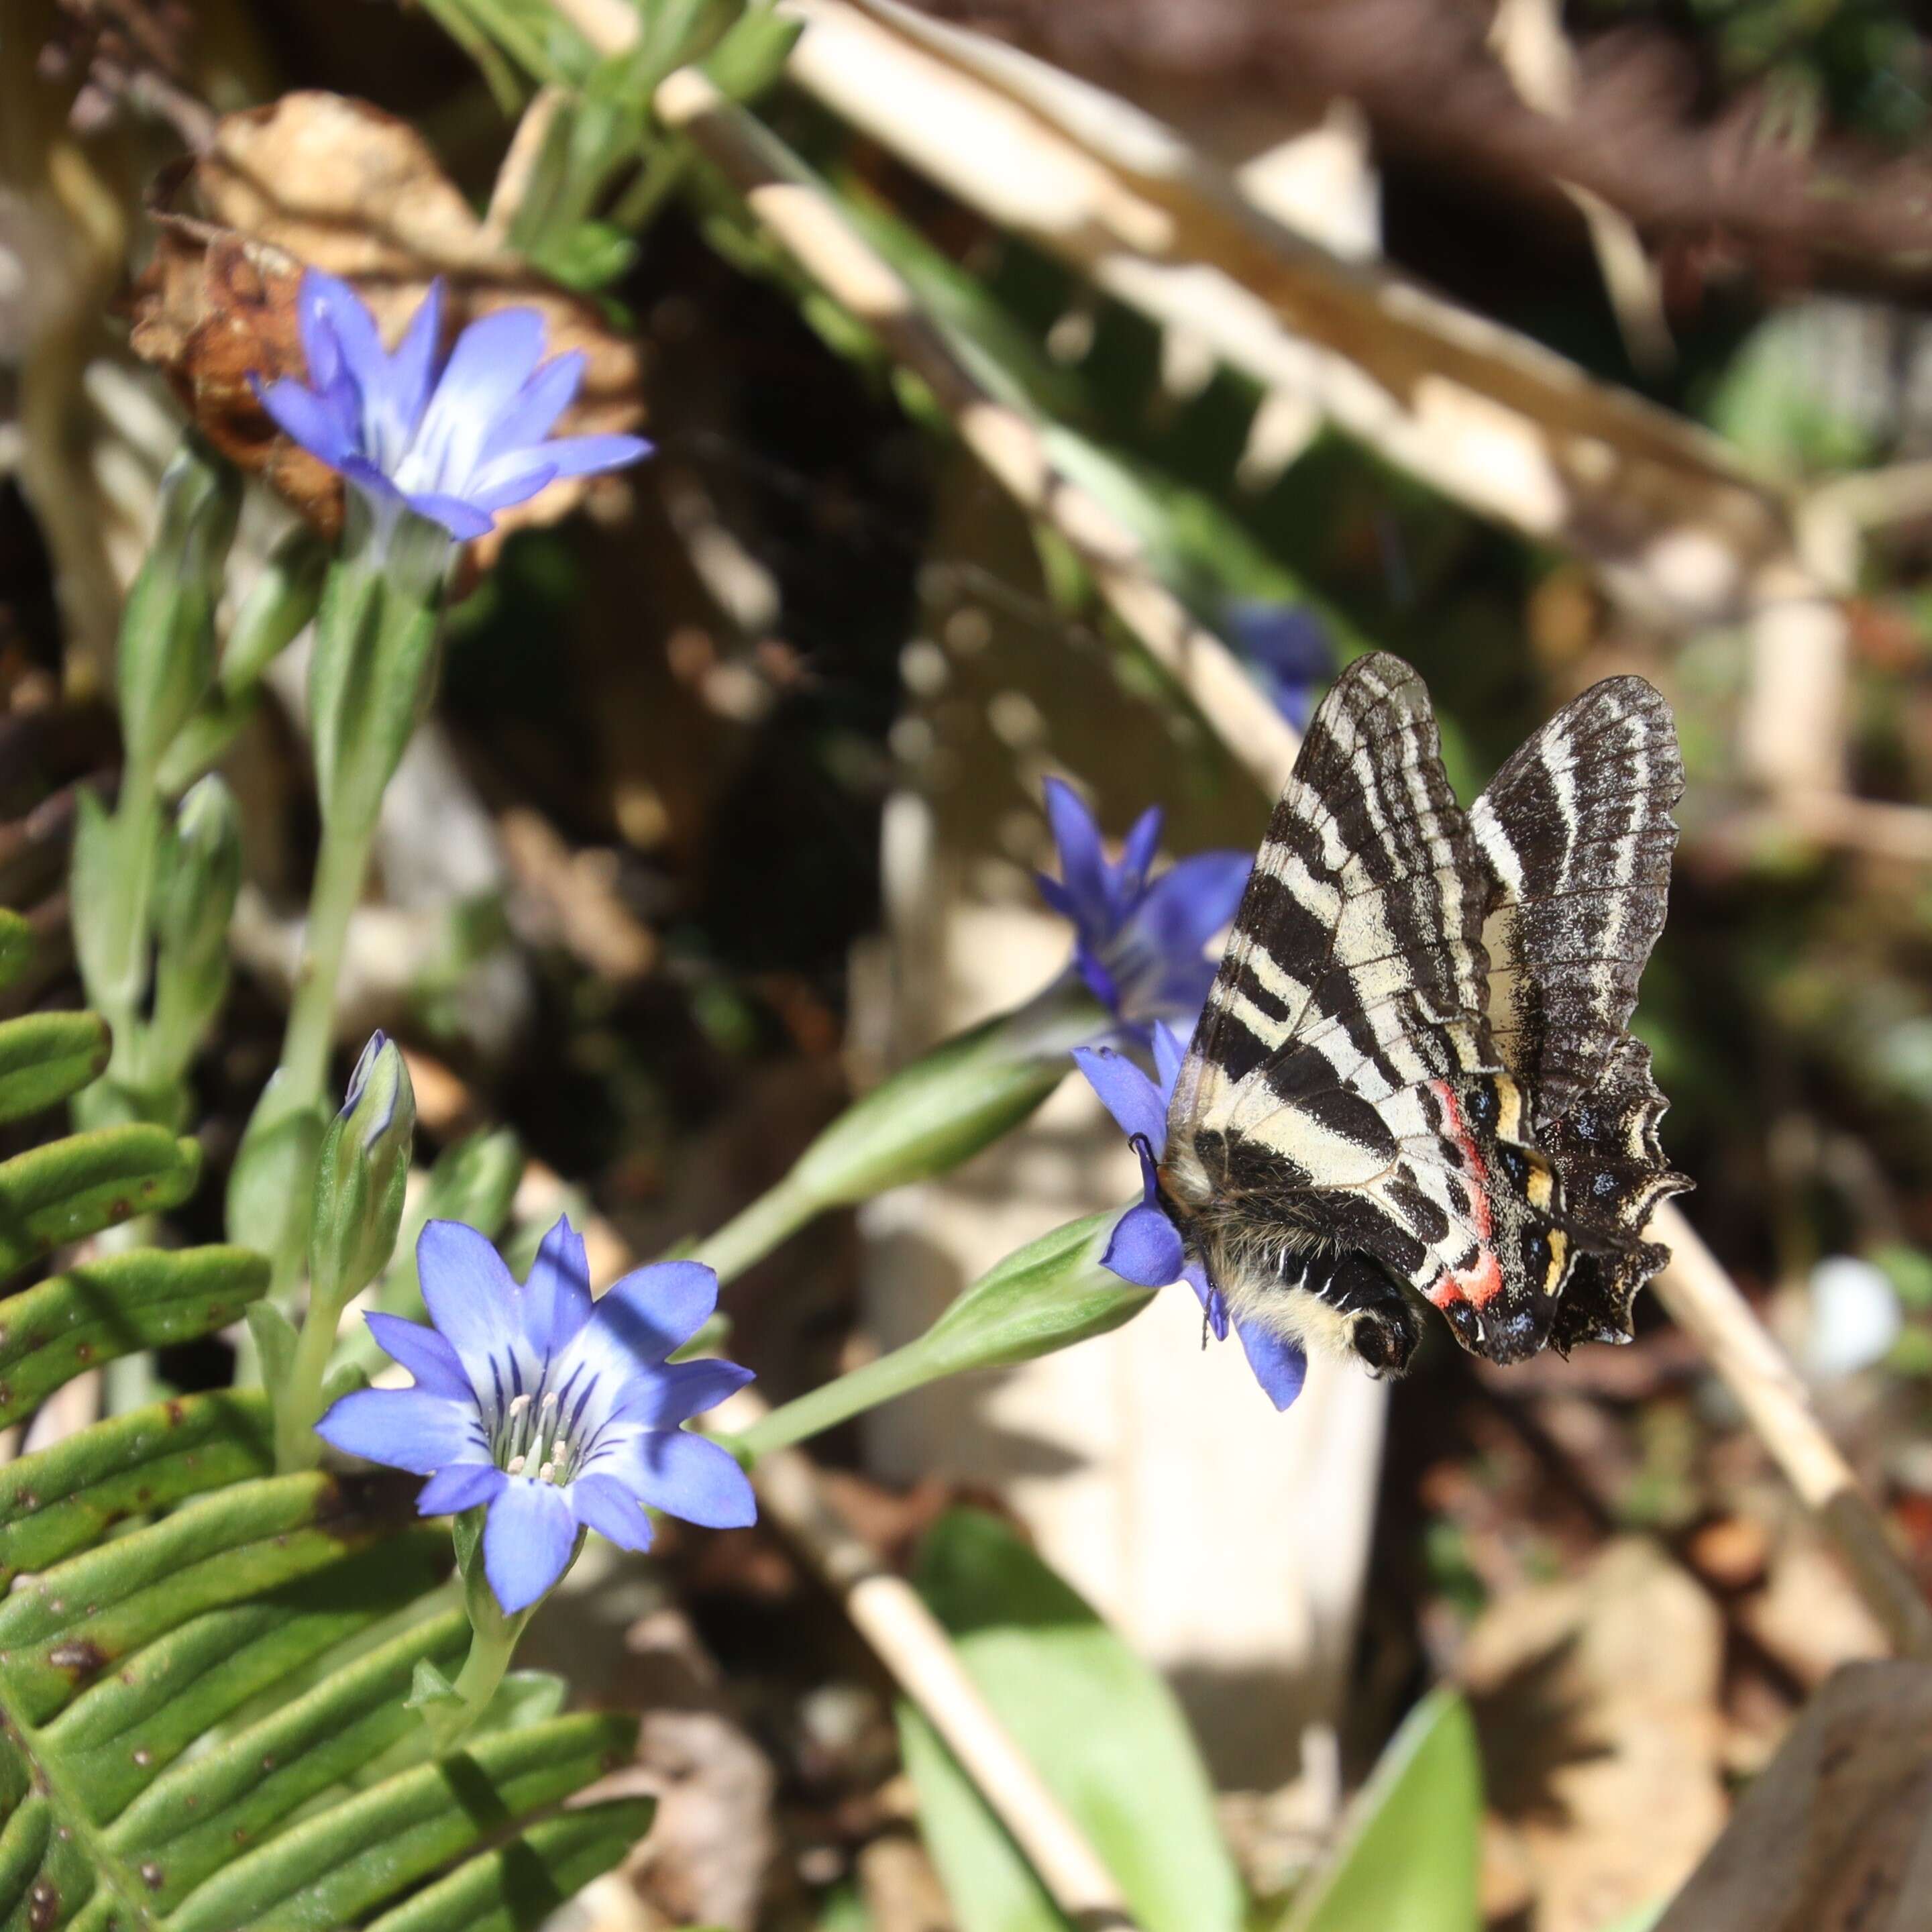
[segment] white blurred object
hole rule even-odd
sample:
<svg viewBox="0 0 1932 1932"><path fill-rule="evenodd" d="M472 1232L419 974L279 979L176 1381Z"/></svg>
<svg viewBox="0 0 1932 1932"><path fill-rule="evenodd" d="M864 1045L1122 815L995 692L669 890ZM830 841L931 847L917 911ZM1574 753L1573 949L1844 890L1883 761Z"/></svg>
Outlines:
<svg viewBox="0 0 1932 1932"><path fill-rule="evenodd" d="M1810 1280L1810 1309L1803 1349L1805 1366L1820 1381L1847 1377L1877 1363L1888 1352L1903 1330L1903 1317L1895 1288L1882 1270L1870 1262L1851 1256L1832 1256L1818 1262Z"/></svg>

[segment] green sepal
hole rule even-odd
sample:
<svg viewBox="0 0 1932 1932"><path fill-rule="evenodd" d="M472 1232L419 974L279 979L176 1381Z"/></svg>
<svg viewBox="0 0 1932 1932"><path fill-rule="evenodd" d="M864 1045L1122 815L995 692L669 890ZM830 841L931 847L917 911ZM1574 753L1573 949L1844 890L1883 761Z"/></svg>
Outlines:
<svg viewBox="0 0 1932 1932"><path fill-rule="evenodd" d="M456 1703L460 1700L451 1678L430 1659L418 1659L412 1675L409 1695L404 1701L404 1708L416 1712L440 1703Z"/></svg>
<svg viewBox="0 0 1932 1932"><path fill-rule="evenodd" d="M333 1366L324 1377L321 1390L321 1400L325 1413L328 1406L370 1386L370 1376L362 1364L345 1361Z"/></svg>
<svg viewBox="0 0 1932 1932"><path fill-rule="evenodd" d="M272 1400L278 1396L286 1382L297 1346L297 1332L286 1316L271 1302L256 1300L247 1309L245 1317L260 1357L262 1384Z"/></svg>
<svg viewBox="0 0 1932 1932"><path fill-rule="evenodd" d="M102 1256L0 1302L0 1426L21 1418L82 1370L118 1358L199 1337L232 1322L268 1285L267 1263L250 1250L218 1246L178 1251L144 1249Z"/></svg>
<svg viewBox="0 0 1932 1932"><path fill-rule="evenodd" d="M14 984L31 962L35 950L34 930L29 920L11 908L0 908L0 989Z"/></svg>
<svg viewBox="0 0 1932 1932"><path fill-rule="evenodd" d="M111 1034L104 1020L91 1012L46 1012L29 1015L0 1024L0 1124L25 1118L59 1103L95 1079L106 1066L111 1050Z"/></svg>
<svg viewBox="0 0 1932 1932"><path fill-rule="evenodd" d="M200 1176L202 1156L197 1144L149 1124L104 1128L69 1136L18 1155L0 1165L0 1280L11 1276L54 1249L138 1215L161 1211L179 1204L192 1193Z"/></svg>

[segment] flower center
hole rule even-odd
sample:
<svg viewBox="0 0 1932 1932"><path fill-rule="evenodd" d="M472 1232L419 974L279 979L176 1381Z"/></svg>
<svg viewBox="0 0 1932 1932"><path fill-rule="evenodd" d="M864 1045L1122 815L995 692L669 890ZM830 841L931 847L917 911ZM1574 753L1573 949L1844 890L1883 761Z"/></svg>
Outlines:
<svg viewBox="0 0 1932 1932"><path fill-rule="evenodd" d="M559 1390L550 1390L536 1396L522 1392L510 1399L493 1431L490 1445L494 1461L507 1473L562 1486L572 1480L590 1445L580 1426L588 1403L590 1389L567 1411Z"/></svg>

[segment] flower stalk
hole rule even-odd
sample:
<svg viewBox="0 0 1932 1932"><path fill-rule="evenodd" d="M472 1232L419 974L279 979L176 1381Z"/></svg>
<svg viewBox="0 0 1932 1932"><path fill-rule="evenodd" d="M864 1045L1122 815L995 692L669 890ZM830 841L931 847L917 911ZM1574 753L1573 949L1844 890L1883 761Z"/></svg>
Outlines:
<svg viewBox="0 0 1932 1932"><path fill-rule="evenodd" d="M1153 1291L1124 1282L1104 1264L1114 1214L1104 1211L1064 1225L1009 1256L957 1297L924 1336L768 1412L735 1442L739 1453L750 1461L807 1439L887 1401L935 1381L970 1370L1013 1366L1113 1330L1132 1318L1152 1300Z"/></svg>

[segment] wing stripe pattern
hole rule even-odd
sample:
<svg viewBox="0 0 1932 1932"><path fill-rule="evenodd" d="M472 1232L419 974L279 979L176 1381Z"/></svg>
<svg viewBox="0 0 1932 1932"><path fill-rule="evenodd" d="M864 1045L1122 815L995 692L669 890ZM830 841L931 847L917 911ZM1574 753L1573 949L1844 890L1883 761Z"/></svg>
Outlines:
<svg viewBox="0 0 1932 1932"><path fill-rule="evenodd" d="M1641 680L1614 680L1584 694L1520 750L1467 817L1448 787L1426 692L1408 666L1380 655L1351 664L1320 707L1270 824L1171 1106L1162 1180L1186 1239L1235 1313L1294 1338L1325 1330L1378 1369L1402 1367L1417 1333L1397 1283L1402 1278L1444 1311L1464 1345L1500 1361L1588 1336L1627 1334L1629 1300L1663 1258L1639 1238L1651 1207L1682 1183L1663 1162L1647 1053L1624 1032L1642 968L1662 921L1682 772L1668 708Z"/></svg>

